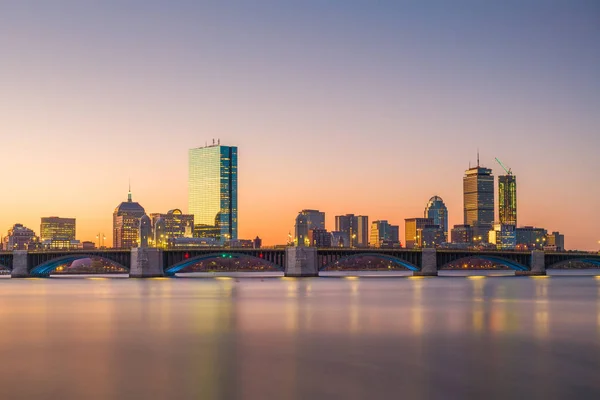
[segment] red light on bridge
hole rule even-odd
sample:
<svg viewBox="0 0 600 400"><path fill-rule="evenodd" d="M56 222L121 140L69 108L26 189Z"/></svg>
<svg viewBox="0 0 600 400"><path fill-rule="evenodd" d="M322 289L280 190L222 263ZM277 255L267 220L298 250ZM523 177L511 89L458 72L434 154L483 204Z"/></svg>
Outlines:
<svg viewBox="0 0 600 400"><path fill-rule="evenodd" d="M187 259L189 258L189 253L186 252L184 255L184 258Z"/></svg>
<svg viewBox="0 0 600 400"><path fill-rule="evenodd" d="M262 260L263 257L263 253L260 253L259 256Z"/></svg>

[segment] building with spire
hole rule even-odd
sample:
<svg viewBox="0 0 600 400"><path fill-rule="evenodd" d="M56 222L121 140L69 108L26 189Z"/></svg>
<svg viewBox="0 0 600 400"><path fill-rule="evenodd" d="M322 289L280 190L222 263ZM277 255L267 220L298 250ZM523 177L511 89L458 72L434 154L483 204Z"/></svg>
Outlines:
<svg viewBox="0 0 600 400"><path fill-rule="evenodd" d="M115 209L113 213L113 248L131 248L139 246L140 218L146 214L144 208L138 203L132 201L131 187L129 189L127 201L119 204Z"/></svg>
<svg viewBox="0 0 600 400"><path fill-rule="evenodd" d="M477 161L477 167L467 169L463 179L464 207L464 224L472 226L473 232L473 238L474 242L481 241L487 242L489 232L492 228L494 220L494 180L491 169L480 166L478 152Z"/></svg>

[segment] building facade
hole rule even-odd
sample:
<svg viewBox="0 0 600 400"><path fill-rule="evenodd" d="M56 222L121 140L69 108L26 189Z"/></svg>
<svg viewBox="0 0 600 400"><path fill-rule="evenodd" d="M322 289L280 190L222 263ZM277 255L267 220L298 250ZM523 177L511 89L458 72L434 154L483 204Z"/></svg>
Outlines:
<svg viewBox="0 0 600 400"><path fill-rule="evenodd" d="M129 248L138 247L139 241L139 235L140 221L141 217L145 215L145 209L138 203L132 201L132 196L131 191L129 191L127 201L122 203L116 207L113 213L113 248Z"/></svg>
<svg viewBox="0 0 600 400"><path fill-rule="evenodd" d="M559 233L560 232L553 232L546 235L546 239L545 244L548 250L559 251L564 251L565 249L564 235Z"/></svg>
<svg viewBox="0 0 600 400"><path fill-rule="evenodd" d="M488 240L490 244L495 245L498 250L514 250L517 244L516 229L515 225L511 224L495 224L488 234Z"/></svg>
<svg viewBox="0 0 600 400"><path fill-rule="evenodd" d="M188 199L188 210L194 217L195 231L197 227L199 237L214 237L222 244L229 240L238 240L238 161L238 147L224 146L217 144L208 146L189 150Z"/></svg>
<svg viewBox="0 0 600 400"><path fill-rule="evenodd" d="M424 227L428 225L434 225L434 220L431 218L410 218L405 220L405 247L410 248L421 247L422 241L421 232Z"/></svg>
<svg viewBox="0 0 600 400"><path fill-rule="evenodd" d="M194 237L194 214L185 214L179 209L173 209L165 213L153 213L149 215L152 223L152 244L156 247L166 247L170 238Z"/></svg>
<svg viewBox="0 0 600 400"><path fill-rule="evenodd" d="M491 169L478 166L467 170L463 179L464 209L464 225L470 225L473 229L474 240L487 241L488 234L492 227L494 220L494 180Z"/></svg>
<svg viewBox="0 0 600 400"><path fill-rule="evenodd" d="M542 250L545 244L546 240L547 231L542 228L538 228L530 226L526 226L524 227L516 228L516 234L517 246L521 249L536 250Z"/></svg>
<svg viewBox="0 0 600 400"><path fill-rule="evenodd" d="M40 240L43 241L57 239L67 240L69 241L76 240L76 219L74 218L46 217L41 218L40 233Z"/></svg>
<svg viewBox="0 0 600 400"><path fill-rule="evenodd" d="M328 248L332 247L332 240L331 233L325 229L319 228L315 228L309 231L309 239L311 246L322 248Z"/></svg>
<svg viewBox="0 0 600 400"><path fill-rule="evenodd" d="M498 192L499 214L499 220L500 224L517 226L517 198L516 177L511 174L505 175L498 176Z"/></svg>
<svg viewBox="0 0 600 400"><path fill-rule="evenodd" d="M421 248L435 248L439 247L446 242L446 234L443 228L436 224L429 224L431 225L426 225L422 228L417 230L417 236L419 239L417 246Z"/></svg>
<svg viewBox="0 0 600 400"><path fill-rule="evenodd" d="M8 234L3 239L3 250L7 251L20 250L27 250L39 247L39 238L35 234L33 230L26 227L21 224L17 223L12 227L8 230Z"/></svg>
<svg viewBox="0 0 600 400"><path fill-rule="evenodd" d="M295 225L295 237L294 242L296 246L310 246L311 244L309 233L312 230L317 228L321 229L325 229L325 213L315 210L305 209L300 212L296 218Z"/></svg>
<svg viewBox="0 0 600 400"><path fill-rule="evenodd" d="M473 231L471 225L455 225L451 231L451 242L454 244L465 245L469 245L473 243Z"/></svg>
<svg viewBox="0 0 600 400"><path fill-rule="evenodd" d="M350 239L351 247L368 247L369 239L368 220L368 216L356 216L353 214L345 214L347 215L335 216L335 231L344 232Z"/></svg>
<svg viewBox="0 0 600 400"><path fill-rule="evenodd" d="M387 247L396 247L400 246L399 239L399 226L389 224L387 220L379 220L371 222L370 246L378 248Z"/></svg>
<svg viewBox="0 0 600 400"><path fill-rule="evenodd" d="M446 206L444 202L441 197L437 196L433 196L428 202L424 212L424 218L428 218L433 220L433 224L437 225L443 230L444 234L444 241L448 241L448 211Z"/></svg>

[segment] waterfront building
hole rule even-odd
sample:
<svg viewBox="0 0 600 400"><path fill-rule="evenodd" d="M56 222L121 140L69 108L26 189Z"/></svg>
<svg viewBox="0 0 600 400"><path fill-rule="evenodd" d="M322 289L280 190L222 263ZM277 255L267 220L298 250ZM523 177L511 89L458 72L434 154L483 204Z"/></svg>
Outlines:
<svg viewBox="0 0 600 400"><path fill-rule="evenodd" d="M138 203L132 201L132 194L129 190L127 201L122 203L116 207L113 213L113 248L129 248L138 247L139 236L140 218L145 215L145 209Z"/></svg>
<svg viewBox="0 0 600 400"><path fill-rule="evenodd" d="M328 248L332 247L332 234L325 229L321 228L315 228L309 231L309 241L310 245L315 247L322 248Z"/></svg>
<svg viewBox="0 0 600 400"><path fill-rule="evenodd" d="M526 226L524 227L516 228L516 234L517 246L531 250L535 250L536 249L540 250L544 247L546 240L547 231L542 228L538 228L530 226Z"/></svg>
<svg viewBox="0 0 600 400"><path fill-rule="evenodd" d="M417 236L419 241L416 243L418 247L423 248L435 248L439 247L446 242L446 234L443 228L436 224L428 224L422 228L417 230Z"/></svg>
<svg viewBox="0 0 600 400"><path fill-rule="evenodd" d="M512 224L495 224L488 234L488 240L490 244L495 245L497 250L513 250L516 248L517 244L516 227Z"/></svg>
<svg viewBox="0 0 600 400"><path fill-rule="evenodd" d="M172 248L183 248L206 247L212 247L221 246L220 242L218 242L216 238L212 237L195 237L191 238L187 237L180 237L176 238L169 238L167 245L167 247Z"/></svg>
<svg viewBox="0 0 600 400"><path fill-rule="evenodd" d="M185 214L179 209L172 209L166 213L153 213L149 215L152 223L152 240L155 247L164 247L167 245L169 238L190 237L194 236L194 214Z"/></svg>
<svg viewBox="0 0 600 400"><path fill-rule="evenodd" d="M494 180L491 169L480 167L478 162L477 167L471 168L466 171L463 180L464 208L464 224L471 226L473 230L474 240L483 240L487 239L488 233L492 228L494 220Z"/></svg>
<svg viewBox="0 0 600 400"><path fill-rule="evenodd" d="M432 196L428 202L424 212L424 218L428 218L433 220L433 224L437 225L443 230L444 234L444 242L448 241L448 211L446 206L444 202L441 197L437 196Z"/></svg>
<svg viewBox="0 0 600 400"><path fill-rule="evenodd" d="M351 246L350 238L346 232L336 231L332 231L330 234L330 246L327 247L342 247L346 248Z"/></svg>
<svg viewBox="0 0 600 400"><path fill-rule="evenodd" d="M353 214L345 214L347 215L335 216L335 230L337 231L344 232L350 239L351 243L351 247L368 247L369 230L368 225L368 216L356 216Z"/></svg>
<svg viewBox="0 0 600 400"><path fill-rule="evenodd" d="M96 248L96 246L94 242L88 241L83 241L81 244L81 249L86 250L95 250Z"/></svg>
<svg viewBox="0 0 600 400"><path fill-rule="evenodd" d="M421 232L424 227L428 225L434 225L434 220L431 218L409 218L405 220L405 247L410 248L421 247L422 241Z"/></svg>
<svg viewBox="0 0 600 400"><path fill-rule="evenodd" d="M325 229L325 213L315 210L305 209L300 212L296 218L295 229L295 237L294 242L296 246L310 246L309 232L316 228Z"/></svg>
<svg viewBox="0 0 600 400"><path fill-rule="evenodd" d="M253 248L256 249L260 249L262 246L262 239L257 236L253 241Z"/></svg>
<svg viewBox="0 0 600 400"><path fill-rule="evenodd" d="M33 230L26 227L19 223L13 225L8 231L8 235L3 238L3 250L7 251L20 250L26 250L38 247L39 245L39 238L35 234Z"/></svg>
<svg viewBox="0 0 600 400"><path fill-rule="evenodd" d="M559 233L560 232L553 232L546 235L545 248L545 249L555 251L563 251L565 250L564 241L564 235Z"/></svg>
<svg viewBox="0 0 600 400"><path fill-rule="evenodd" d="M386 247L396 247L400 246L399 237L399 226L389 224L387 220L376 220L371 223L370 245L377 248Z"/></svg>
<svg viewBox="0 0 600 400"><path fill-rule="evenodd" d="M238 148L231 146L223 146L213 141L213 145L193 149L189 149L188 202L188 210L194 217L194 231L198 230L197 237L214 237L222 244L229 240L236 240L238 236L238 162Z"/></svg>
<svg viewBox="0 0 600 400"><path fill-rule="evenodd" d="M498 191L499 213L499 220L500 224L505 224L517 226L517 200L516 177L511 173L508 175L504 175L498 176Z"/></svg>
<svg viewBox="0 0 600 400"><path fill-rule="evenodd" d="M249 239L238 239L234 240L226 241L225 246L231 248L254 248L254 241Z"/></svg>
<svg viewBox="0 0 600 400"><path fill-rule="evenodd" d="M455 225L451 231L451 242L454 244L458 244L469 245L473 243L473 228L469 225Z"/></svg>

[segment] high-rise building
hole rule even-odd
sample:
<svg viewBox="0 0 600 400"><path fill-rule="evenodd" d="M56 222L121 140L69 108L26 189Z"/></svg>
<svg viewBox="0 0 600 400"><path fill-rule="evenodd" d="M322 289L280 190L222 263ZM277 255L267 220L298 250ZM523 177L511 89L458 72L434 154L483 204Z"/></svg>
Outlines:
<svg viewBox="0 0 600 400"><path fill-rule="evenodd" d="M297 246L310 246L311 244L309 234L310 231L316 228L325 229L325 213L317 210L313 210L305 209L300 212L296 218L295 227L295 239L294 241Z"/></svg>
<svg viewBox="0 0 600 400"><path fill-rule="evenodd" d="M2 243L3 250L9 251L18 250L27 250L39 245L39 238L36 236L34 231L26 227L18 223L8 230L8 235L3 238L3 245Z"/></svg>
<svg viewBox="0 0 600 400"><path fill-rule="evenodd" d="M386 247L395 247L400 246L399 239L399 226L389 224L387 220L376 220L371 223L370 245L377 248Z"/></svg>
<svg viewBox="0 0 600 400"><path fill-rule="evenodd" d="M463 181L464 197L464 225L470 225L473 229L474 239L479 240L487 240L488 233L492 228L494 220L494 180L491 169L480 167L478 162L477 167L468 169L465 173Z"/></svg>
<svg viewBox="0 0 600 400"><path fill-rule="evenodd" d="M426 218L432 219L434 224L439 226L443 230L444 234L444 241L448 241L448 212L447 208L442 199L438 196L433 196L429 200L425 209L424 216Z"/></svg>
<svg viewBox="0 0 600 400"><path fill-rule="evenodd" d="M436 248L446 242L446 235L443 229L439 225L435 224L429 224L431 225L426 225L422 228L417 230L417 236L420 241L416 244L421 248Z"/></svg>
<svg viewBox="0 0 600 400"><path fill-rule="evenodd" d="M189 150L188 203L189 213L194 215L196 236L209 237L214 237L222 244L230 240L236 240L238 236L238 207L237 184L238 152L237 147L225 146L213 143L212 145Z"/></svg>
<svg viewBox="0 0 600 400"><path fill-rule="evenodd" d="M138 203L132 201L132 194L129 190L127 201L122 203L116 207L113 213L113 248L129 248L138 247L140 222L140 218L145 215L145 209Z"/></svg>
<svg viewBox="0 0 600 400"><path fill-rule="evenodd" d="M165 247L169 241L169 239L186 237L189 238L193 237L194 229L194 214L183 214L180 209L174 209L168 211L166 214L162 213L152 213L150 216L152 222L153 238L152 236L153 245L157 247Z"/></svg>
<svg viewBox="0 0 600 400"><path fill-rule="evenodd" d="M517 242L516 229L515 225L511 224L494 224L493 229L489 231L488 239L491 244L495 245L498 250L512 250L516 248Z"/></svg>
<svg viewBox="0 0 600 400"><path fill-rule="evenodd" d="M405 220L405 247L408 248L421 247L422 242L421 231L425 226L434 224L433 218L410 218Z"/></svg>
<svg viewBox="0 0 600 400"><path fill-rule="evenodd" d="M330 247L350 247L350 238L346 232L338 231L333 231L331 232L330 233Z"/></svg>
<svg viewBox="0 0 600 400"><path fill-rule="evenodd" d="M358 223L357 226L357 234L356 247L369 247L369 239L370 231L369 220L368 216L357 216Z"/></svg>
<svg viewBox="0 0 600 400"><path fill-rule="evenodd" d="M351 247L368 247L368 241L369 232L368 227L368 216L356 216L353 214L345 214L347 215L335 216L335 231L344 232L350 239L351 243Z"/></svg>
<svg viewBox="0 0 600 400"><path fill-rule="evenodd" d="M498 190L499 212L499 218L500 224L517 226L517 201L516 178L512 173L498 176Z"/></svg>

